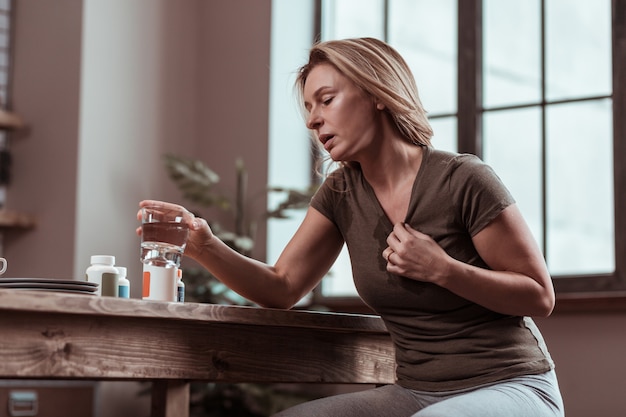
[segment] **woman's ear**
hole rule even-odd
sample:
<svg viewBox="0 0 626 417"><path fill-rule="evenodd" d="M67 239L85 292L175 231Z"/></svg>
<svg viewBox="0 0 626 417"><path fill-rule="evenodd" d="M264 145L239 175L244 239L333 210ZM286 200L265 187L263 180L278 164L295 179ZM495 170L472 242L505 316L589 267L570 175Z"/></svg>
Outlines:
<svg viewBox="0 0 626 417"><path fill-rule="evenodd" d="M382 103L378 102L376 105L377 110L381 110L381 111L385 109L385 105Z"/></svg>

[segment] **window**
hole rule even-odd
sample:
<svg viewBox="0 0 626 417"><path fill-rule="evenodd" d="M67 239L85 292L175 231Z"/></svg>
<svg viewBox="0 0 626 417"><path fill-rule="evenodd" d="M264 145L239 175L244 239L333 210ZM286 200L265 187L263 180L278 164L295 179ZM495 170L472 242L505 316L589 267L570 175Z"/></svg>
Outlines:
<svg viewBox="0 0 626 417"><path fill-rule="evenodd" d="M311 17L315 14L313 1L272 0L272 14L270 92L269 147L268 158L268 180L270 186L290 188L306 188L311 182L311 160L309 135L298 109L293 88L296 76L296 69L306 61L308 51L314 31L314 23ZM274 263L304 217L304 212L294 211L289 219L269 219L267 226L267 262ZM273 209L284 196L272 193L268 195L268 207Z"/></svg>
<svg viewBox="0 0 626 417"><path fill-rule="evenodd" d="M11 35L12 29L11 25L12 15L12 4L11 0L0 0L0 106L5 109L9 103L9 85L11 49Z"/></svg>
<svg viewBox="0 0 626 417"><path fill-rule="evenodd" d="M626 278L618 273L626 268L626 218L626 175L621 156L626 152L626 120L612 115L626 115L626 60L612 58L626 55L626 0L522 0L505 2L493 0L321 0L321 38L325 40L357 36L373 36L386 40L400 51L411 65L435 131L434 147L477 154L494 167L515 197L545 255L558 292L626 290ZM322 296L338 295L333 288L342 285L322 283ZM343 267L341 276L332 279L351 280Z"/></svg>
<svg viewBox="0 0 626 417"><path fill-rule="evenodd" d="M626 6L623 0L584 1L544 0L509 2L506 9L501 1L477 1L466 9L471 17L466 29L484 42L472 45L478 59L482 50L482 71L476 70L478 83L483 85L482 101L475 100L478 111L482 114L481 141L476 149L481 150L483 158L495 168L513 192L543 250L558 293L622 290L626 287L623 271L624 237L620 230L624 203L615 197L623 194L623 175L620 168L622 151L620 147L625 135L624 122L614 115L624 114L625 85L619 81L624 77L624 60L613 59L625 53L618 51L618 34L623 32L625 21L617 12ZM503 47L510 44L509 53Z"/></svg>
<svg viewBox="0 0 626 417"><path fill-rule="evenodd" d="M551 274L562 284L567 277L600 274L612 274L615 270L613 170L613 153L611 51L611 1L559 0L504 2L483 0L482 16L483 54L482 146L484 159L493 166L515 195L533 231L543 248Z"/></svg>

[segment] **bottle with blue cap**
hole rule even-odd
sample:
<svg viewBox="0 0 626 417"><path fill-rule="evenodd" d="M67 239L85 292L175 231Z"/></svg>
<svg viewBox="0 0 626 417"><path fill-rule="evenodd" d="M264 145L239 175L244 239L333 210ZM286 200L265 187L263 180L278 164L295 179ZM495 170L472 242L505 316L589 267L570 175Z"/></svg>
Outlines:
<svg viewBox="0 0 626 417"><path fill-rule="evenodd" d="M122 266L115 266L118 270L119 274L118 285L118 297L123 298L130 298L130 282L127 278L127 268Z"/></svg>
<svg viewBox="0 0 626 417"><path fill-rule="evenodd" d="M185 285L183 281L182 280L182 269L178 268L177 271L177 302L181 302L182 303L184 302L185 294Z"/></svg>

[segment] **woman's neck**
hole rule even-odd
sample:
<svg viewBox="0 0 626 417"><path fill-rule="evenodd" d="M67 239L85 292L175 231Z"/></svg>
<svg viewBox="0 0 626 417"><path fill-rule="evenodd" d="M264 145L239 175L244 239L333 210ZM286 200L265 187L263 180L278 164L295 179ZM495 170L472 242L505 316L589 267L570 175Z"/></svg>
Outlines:
<svg viewBox="0 0 626 417"><path fill-rule="evenodd" d="M408 181L412 182L421 164L423 155L423 147L411 144L400 138L394 138L389 140L383 141L378 153L369 160L360 161L361 169L366 180L375 188L391 190L400 186Z"/></svg>

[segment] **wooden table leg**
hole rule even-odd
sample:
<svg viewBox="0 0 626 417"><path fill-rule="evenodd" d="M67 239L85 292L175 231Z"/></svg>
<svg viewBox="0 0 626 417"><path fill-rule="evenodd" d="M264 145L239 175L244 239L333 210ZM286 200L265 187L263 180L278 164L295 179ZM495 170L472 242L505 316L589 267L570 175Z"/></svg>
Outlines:
<svg viewBox="0 0 626 417"><path fill-rule="evenodd" d="M154 380L152 388L151 413L151 417L189 417L190 385L187 381L175 380Z"/></svg>

